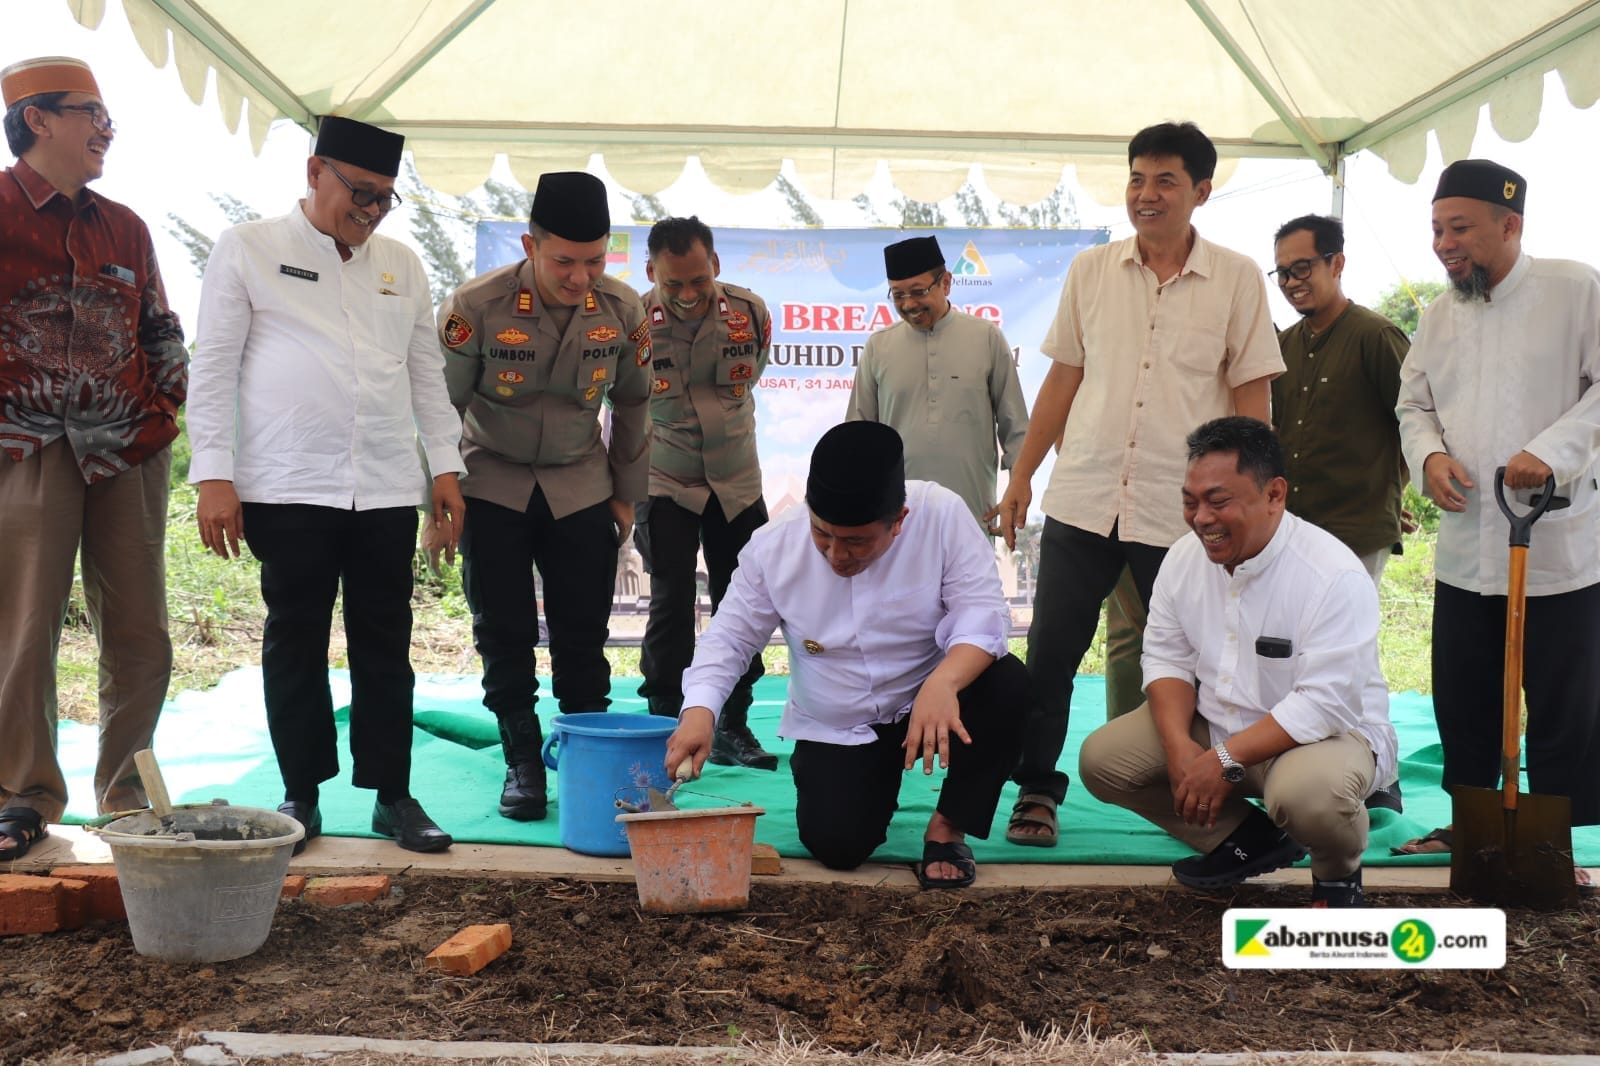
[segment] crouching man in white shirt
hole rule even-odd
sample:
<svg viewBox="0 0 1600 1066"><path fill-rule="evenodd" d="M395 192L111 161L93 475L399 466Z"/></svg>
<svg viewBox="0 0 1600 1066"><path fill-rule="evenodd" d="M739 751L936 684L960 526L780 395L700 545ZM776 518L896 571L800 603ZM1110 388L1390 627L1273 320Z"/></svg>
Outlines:
<svg viewBox="0 0 1600 1066"><path fill-rule="evenodd" d="M1080 775L1093 796L1136 812L1202 854L1174 863L1173 876L1189 887L1215 890L1291 864L1311 852L1313 907L1363 907L1360 867L1370 825L1363 800L1376 782L1394 779L1398 751L1377 651L1379 616L1376 590L1361 561L1331 534L1286 512L1285 458L1274 431L1258 420L1235 416L1209 421L1188 436L1188 467L1182 494L1186 521L1195 534L1171 547L1155 582L1143 652L1146 704L1091 733L1080 751ZM1265 810L1246 801L1246 795L1263 797Z"/></svg>
<svg viewBox="0 0 1600 1066"><path fill-rule="evenodd" d="M977 869L965 835L987 838L1002 788L1018 757L1027 686L1026 668L1006 651L1011 622L990 544L959 495L931 482L905 481L903 441L894 429L876 422L851 422L829 429L813 451L804 506L792 508L755 533L742 552L730 586L683 677L684 707L666 753L669 772L691 756L696 776L711 751L716 711L775 629L781 628L789 651L791 674L779 734L796 742L789 764L797 789L796 820L800 841L821 863L836 870L859 867L886 839L904 772L920 760L927 775L936 761L949 770L926 830L919 880L928 889L971 885Z"/></svg>

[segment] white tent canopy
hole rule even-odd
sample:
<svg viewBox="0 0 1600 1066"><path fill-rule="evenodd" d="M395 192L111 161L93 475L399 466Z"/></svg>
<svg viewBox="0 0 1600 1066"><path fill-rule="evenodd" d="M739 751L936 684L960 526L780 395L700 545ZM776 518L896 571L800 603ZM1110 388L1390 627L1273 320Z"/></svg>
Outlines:
<svg viewBox="0 0 1600 1066"><path fill-rule="evenodd" d="M1468 156L1483 103L1502 139L1523 140L1537 127L1547 71L1558 70L1572 105L1588 108L1600 97L1600 0L1349 0L1308 4L1269 0L1031 0L994 7L956 0L710 0L688 5L636 0L581 4L525 0L122 0L135 35L152 64L163 67L171 54L190 98L202 102L209 68L230 131L245 117L258 151L271 121L283 116L311 130L315 116L336 112L405 133L424 181L447 193L462 194L485 180L500 152L524 186L548 169L583 169L597 151L616 182L639 193L657 193L677 179L691 154L724 190L749 193L770 185L787 158L806 193L835 200L861 193L883 160L903 194L927 202L953 195L977 165L992 192L1013 203L1032 203L1050 194L1068 166L1096 199L1120 200L1128 137L1152 121L1191 118L1215 140L1223 156L1303 157L1335 174L1343 157L1370 148L1401 181L1417 180L1432 130L1446 162ZM66 0L80 24L98 27L106 0Z"/></svg>

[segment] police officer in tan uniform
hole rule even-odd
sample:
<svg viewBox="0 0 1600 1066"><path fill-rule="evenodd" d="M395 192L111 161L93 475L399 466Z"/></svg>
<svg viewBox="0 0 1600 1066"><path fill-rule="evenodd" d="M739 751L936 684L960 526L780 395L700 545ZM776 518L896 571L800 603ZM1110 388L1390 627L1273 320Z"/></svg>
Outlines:
<svg viewBox="0 0 1600 1066"><path fill-rule="evenodd" d="M646 495L649 468L650 332L640 299L628 286L604 274L610 221L606 190L600 179L580 171L542 174L535 192L522 261L487 273L464 285L441 306L438 320L450 398L462 415L466 521L461 540L464 591L473 612L474 643L484 662L484 705L496 714L508 769L498 812L516 820L541 820L547 814L541 731L536 714L535 648L539 635L533 567L541 574L555 694L563 714L607 710L610 668L604 656L619 547L633 528L633 503ZM611 406L609 443L601 438L601 404Z"/></svg>
<svg viewBox="0 0 1600 1066"><path fill-rule="evenodd" d="M746 288L716 281L720 268L710 229L695 217L657 221L649 234L647 275L655 286L643 294L649 313L655 378L651 414L654 426L648 499L641 507L635 541L652 575L649 617L641 651L642 695L653 713L677 717L682 705L682 675L693 657L697 552L704 550L713 613L719 606L746 541L767 519L756 446L754 386L767 364L772 324L764 300ZM753 686L764 671L758 654L735 686L718 717L710 761L775 770L778 759L764 750L747 726Z"/></svg>

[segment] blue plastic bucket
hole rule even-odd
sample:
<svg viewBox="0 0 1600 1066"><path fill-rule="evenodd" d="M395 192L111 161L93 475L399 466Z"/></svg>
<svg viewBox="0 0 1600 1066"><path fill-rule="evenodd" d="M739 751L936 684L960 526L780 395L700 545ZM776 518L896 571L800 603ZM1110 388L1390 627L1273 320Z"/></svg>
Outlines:
<svg viewBox="0 0 1600 1066"><path fill-rule="evenodd" d="M628 856L629 847L624 827L617 823L615 800L618 788L652 786L665 790L672 782L664 767L667 739L677 726L676 720L650 714L591 713L558 715L551 721L552 730L541 752L546 766L557 773L556 803L561 844L572 851L599 856Z"/></svg>

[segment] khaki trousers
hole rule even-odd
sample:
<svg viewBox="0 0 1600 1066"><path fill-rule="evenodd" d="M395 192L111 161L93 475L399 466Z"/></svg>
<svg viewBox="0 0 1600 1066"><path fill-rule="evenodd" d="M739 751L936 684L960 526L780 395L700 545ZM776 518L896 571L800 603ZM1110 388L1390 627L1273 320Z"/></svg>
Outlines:
<svg viewBox="0 0 1600 1066"><path fill-rule="evenodd" d="M1369 823L1364 800L1374 787L1375 757L1365 740L1352 732L1300 746L1251 767L1217 815L1217 826L1209 830L1185 823L1174 811L1166 755L1147 703L1093 731L1080 750L1080 780L1100 801L1133 811L1204 855L1226 840L1249 813L1246 796L1260 796L1272 821L1310 851L1313 876L1323 880L1339 880L1358 868L1367 843ZM1197 713L1191 735L1201 745L1211 746L1207 722Z"/></svg>
<svg viewBox="0 0 1600 1066"><path fill-rule="evenodd" d="M59 638L73 582L74 561L81 545L83 594L99 647L99 753L93 782L100 813L147 805L132 756L150 743L170 679L172 660L165 596L164 547L171 453L170 448L118 476L85 484L68 443L62 438L20 462L0 455L0 543L0 739L0 805L30 807L54 823L66 809L67 789L55 752L57 709L56 663Z"/></svg>
<svg viewBox="0 0 1600 1066"><path fill-rule="evenodd" d="M1139 596L1131 569L1125 568L1105 606L1107 629L1105 679L1106 715L1108 721L1131 712L1144 702L1142 675L1142 637L1148 613Z"/></svg>

